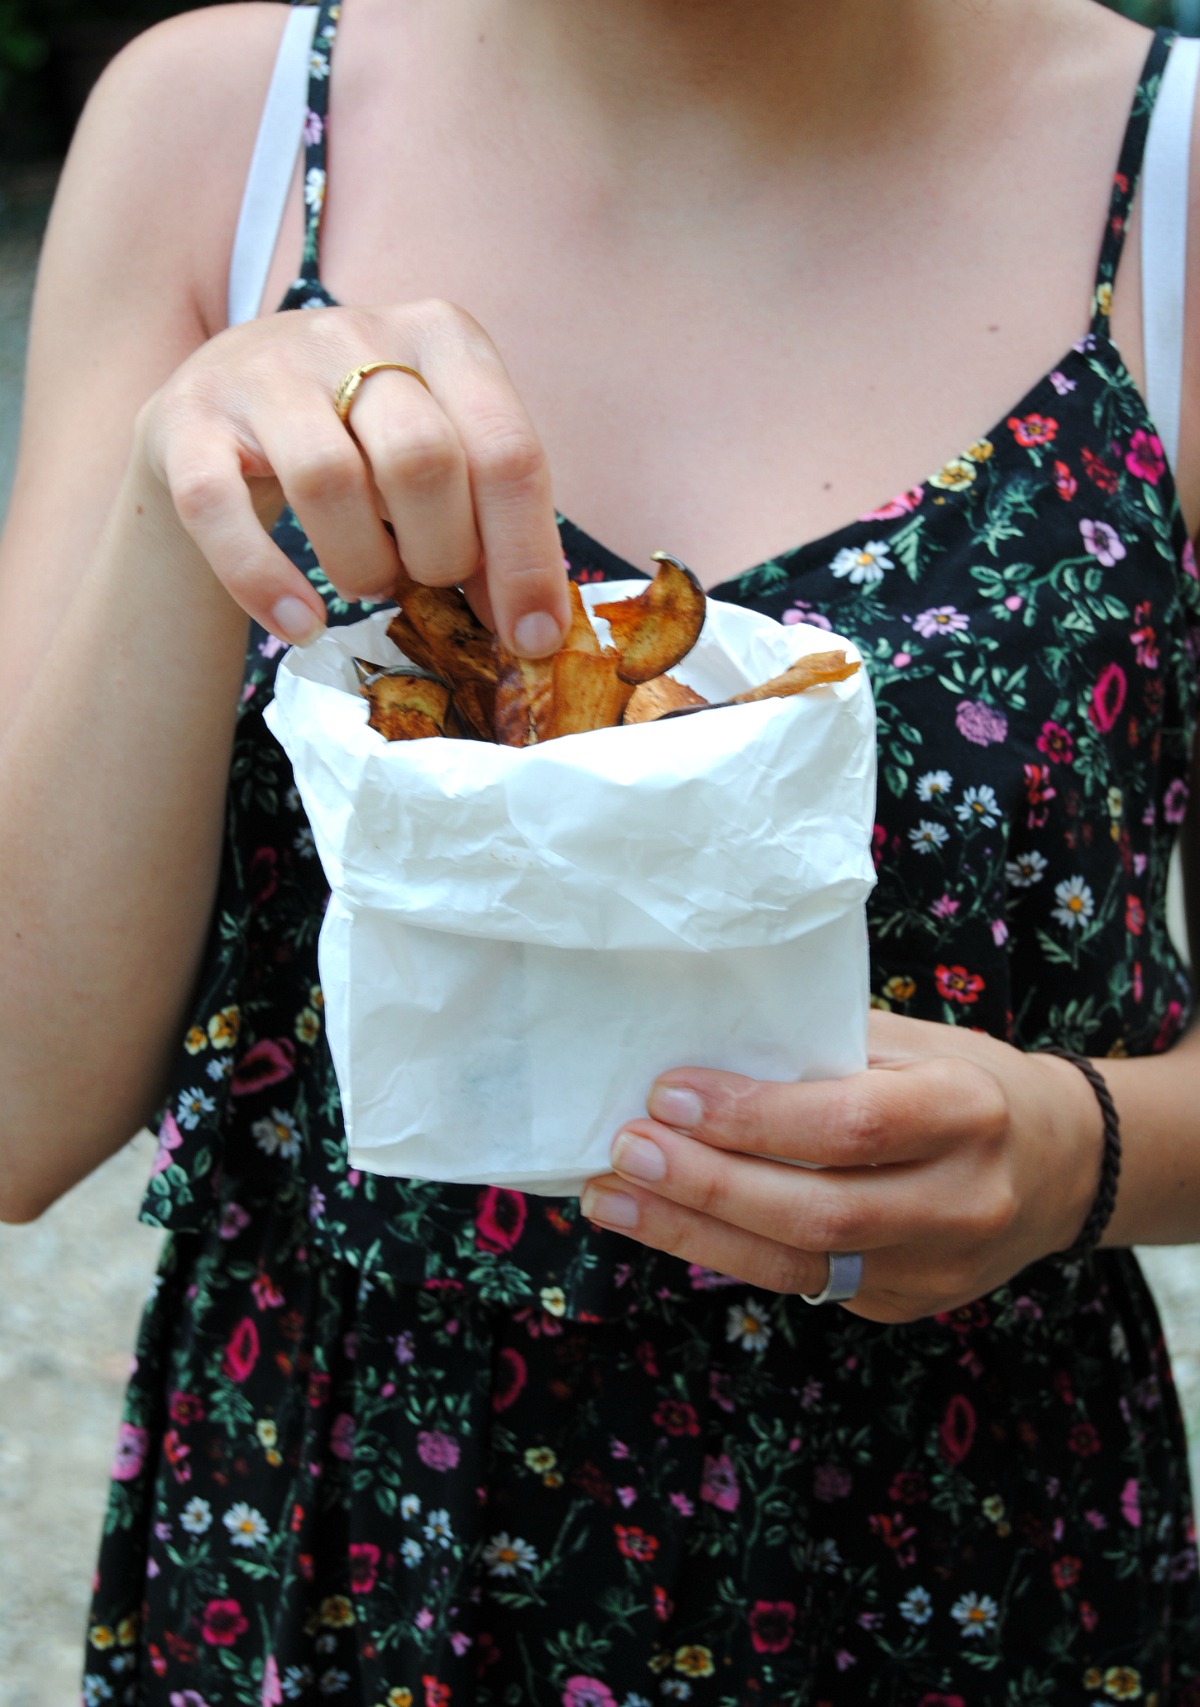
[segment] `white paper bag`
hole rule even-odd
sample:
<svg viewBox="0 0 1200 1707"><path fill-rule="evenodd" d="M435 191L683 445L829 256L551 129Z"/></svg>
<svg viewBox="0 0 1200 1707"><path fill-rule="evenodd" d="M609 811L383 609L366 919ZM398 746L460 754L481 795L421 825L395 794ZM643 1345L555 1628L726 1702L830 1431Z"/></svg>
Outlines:
<svg viewBox="0 0 1200 1707"><path fill-rule="evenodd" d="M844 1075L865 1066L868 977L864 901L875 879L870 855L875 773L875 718L866 673L805 694L513 749L468 740L434 739L389 744L370 728L351 659L399 662L383 611L286 655L266 720L289 755L333 896L319 942L329 1041L342 1097L352 1166L381 1173L570 1195L607 1166L610 1141L624 1121L642 1115L651 1081L668 1067L708 1066L775 1080ZM853 645L826 631L710 601L702 639L674 675L713 700L777 674L803 653ZM582 588L588 605L641 592L639 581Z"/></svg>

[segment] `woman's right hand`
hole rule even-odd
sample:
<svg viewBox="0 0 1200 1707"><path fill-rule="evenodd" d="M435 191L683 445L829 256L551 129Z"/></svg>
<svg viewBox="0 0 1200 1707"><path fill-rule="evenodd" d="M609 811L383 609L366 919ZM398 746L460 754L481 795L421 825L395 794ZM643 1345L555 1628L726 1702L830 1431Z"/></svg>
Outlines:
<svg viewBox="0 0 1200 1707"><path fill-rule="evenodd" d="M403 573L428 585L462 585L477 613L520 655L539 657L557 648L568 620L565 578L545 455L493 343L471 315L443 301L374 309L323 308L279 315L225 331L191 354L143 408L136 442L187 531L232 597L255 620L288 642L306 643L323 627L324 609L316 591L267 535L285 502L293 508L329 580L348 600L388 600ZM372 373L361 383L345 427L334 408L334 392L347 371L379 360L401 363L424 377L390 369Z"/></svg>

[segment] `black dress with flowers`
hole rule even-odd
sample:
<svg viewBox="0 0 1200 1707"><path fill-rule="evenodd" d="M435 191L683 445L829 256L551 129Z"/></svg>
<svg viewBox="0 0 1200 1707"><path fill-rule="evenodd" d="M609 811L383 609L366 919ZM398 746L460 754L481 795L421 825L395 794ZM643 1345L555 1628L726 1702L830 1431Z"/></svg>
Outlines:
<svg viewBox="0 0 1200 1707"><path fill-rule="evenodd" d="M327 890L285 759L263 724L280 647L251 632L212 938L143 1213L172 1234L143 1325L117 1453L88 1643L84 1701L218 1707L320 1701L356 1707L645 1707L666 1699L710 1707L958 1707L1200 1701L1200 1605L1183 1432L1156 1313L1130 1253L1041 1262L955 1314L890 1328L753 1290L581 1226L575 1203L361 1176L347 1169L314 953ZM880 725L879 884L870 906L875 1001L903 1013L976 1026L1031 1049L1055 1040L1095 1055L1165 1050L1188 1018L1189 984L1165 929L1165 886L1196 708L1197 572L1160 442L1108 332L1111 286L1168 37L1155 37L1120 160L1089 330L993 429L912 492L716 590L723 598L853 635L869 663ZM324 5L313 62L306 265L285 306L329 302L317 275L328 60L338 7ZM564 520L563 549L579 581L637 573ZM331 622L353 621L288 520L280 536L326 600Z"/></svg>

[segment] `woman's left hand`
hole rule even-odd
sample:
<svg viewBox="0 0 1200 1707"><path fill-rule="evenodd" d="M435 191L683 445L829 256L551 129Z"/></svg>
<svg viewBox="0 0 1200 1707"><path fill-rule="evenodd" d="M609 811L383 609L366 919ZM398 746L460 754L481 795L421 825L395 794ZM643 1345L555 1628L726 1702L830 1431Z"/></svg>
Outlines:
<svg viewBox="0 0 1200 1707"><path fill-rule="evenodd" d="M650 1119L631 1121L613 1142L613 1173L591 1181L583 1194L583 1213L592 1221L694 1263L780 1293L818 1293L827 1285L829 1252L863 1252L862 1286L847 1309L878 1322L909 1321L970 1302L1036 1260L1071 1246L1081 1229L1098 1186L1103 1124L1093 1091L1077 1068L1058 1057L1021 1052L985 1034L878 1012L871 1014L868 1069L845 1079L781 1084L703 1069L675 1069L659 1077L646 1100Z"/></svg>

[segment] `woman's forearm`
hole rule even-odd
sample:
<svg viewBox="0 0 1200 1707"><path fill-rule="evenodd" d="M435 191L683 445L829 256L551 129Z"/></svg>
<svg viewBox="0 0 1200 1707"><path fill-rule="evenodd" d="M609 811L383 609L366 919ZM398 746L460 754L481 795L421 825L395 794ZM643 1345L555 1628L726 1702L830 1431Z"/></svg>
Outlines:
<svg viewBox="0 0 1200 1707"><path fill-rule="evenodd" d="M1102 1242L1106 1245L1180 1244L1200 1241L1200 1029L1192 1029L1168 1054L1132 1059L1105 1059L1096 1063L1109 1085L1120 1117L1122 1137L1122 1168L1114 1215Z"/></svg>

